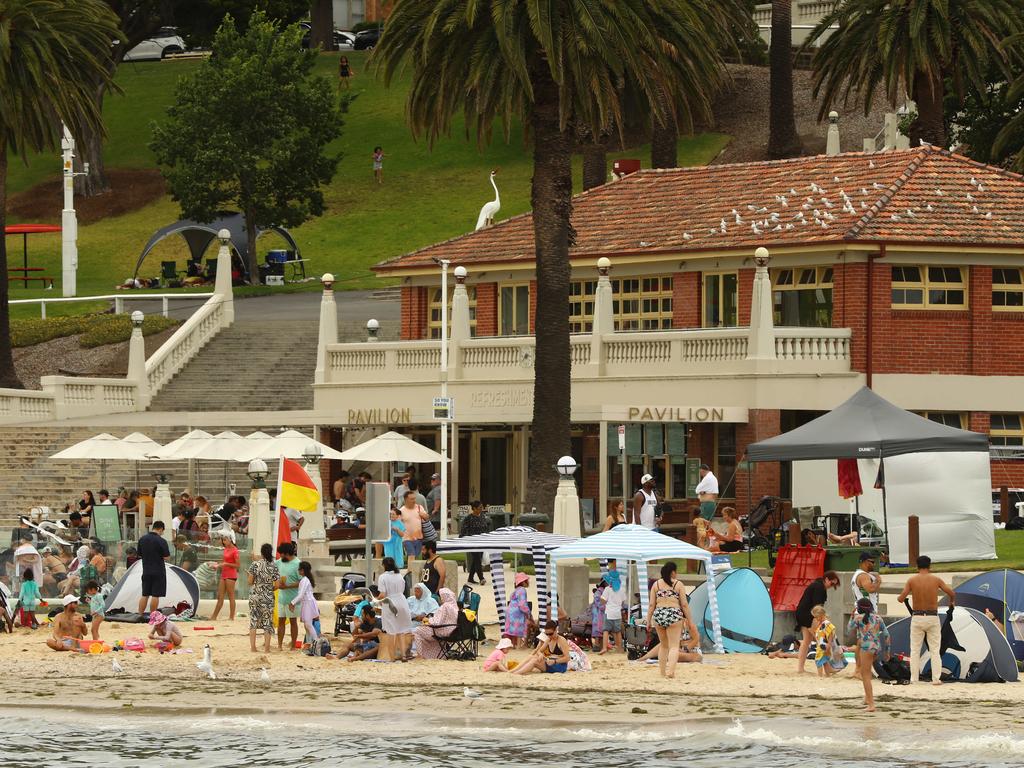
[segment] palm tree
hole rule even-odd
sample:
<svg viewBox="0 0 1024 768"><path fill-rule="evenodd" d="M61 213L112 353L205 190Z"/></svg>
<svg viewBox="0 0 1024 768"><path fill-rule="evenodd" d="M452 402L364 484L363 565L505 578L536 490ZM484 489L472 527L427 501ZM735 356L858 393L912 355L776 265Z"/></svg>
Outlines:
<svg viewBox="0 0 1024 768"><path fill-rule="evenodd" d="M1019 138L1024 132L1024 112L1018 112L1000 129L991 152L993 157L999 157L1006 150L1013 152L1009 162L1012 168L1019 172L1024 172L1024 146L1014 146L1015 139L1019 143ZM1018 71L1017 77L1008 84L1005 100L1007 104L1015 104L1024 99L1024 72ZM1004 48L1015 52L1019 63L1024 56L1024 34L1018 34L1011 37L1004 42Z"/></svg>
<svg viewBox="0 0 1024 768"><path fill-rule="evenodd" d="M848 101L852 93L862 100L867 114L876 88L883 86L890 103L895 104L906 92L917 105L917 116L909 129L912 145L920 140L943 147L947 140L943 104L948 82L961 97L966 82L982 90L989 65L996 64L1006 69L1010 59L1000 44L1007 37L1024 29L1024 13L1018 0L841 0L833 12L822 19L812 32L807 44L814 44L835 24L839 29L820 45L813 58L814 96L822 95L819 119L823 118L839 98Z"/></svg>
<svg viewBox="0 0 1024 768"><path fill-rule="evenodd" d="M786 158L799 156L803 150L795 122L793 96L792 4L792 0L772 0L771 16L770 71L769 135L767 153L770 159Z"/></svg>
<svg viewBox="0 0 1024 768"><path fill-rule="evenodd" d="M532 137L534 168L531 193L537 278L534 410L526 505L550 511L556 485L555 462L570 451L569 249L573 239L571 155L575 125L586 126L596 136L611 125L622 125L622 104L617 84L630 77L662 120L671 109L684 125L709 112L710 94L724 75L719 54L727 22L739 24L747 16L741 0L427 0L396 0L375 56L387 83L409 66L412 80L407 110L412 130L431 141L450 131L454 115L462 112L467 128L482 142L489 139L495 120L501 120L507 140L512 121L522 120ZM669 103L655 102L654 93L665 93Z"/></svg>
<svg viewBox="0 0 1024 768"><path fill-rule="evenodd" d="M0 0L0 233L6 222L6 175L10 154L22 156L55 148L59 144L62 119L76 135L83 127L101 124L94 96L95 85L109 70L112 41L118 38L117 20L107 4L98 0ZM14 369L10 335L6 240L0 236L0 387L22 387Z"/></svg>

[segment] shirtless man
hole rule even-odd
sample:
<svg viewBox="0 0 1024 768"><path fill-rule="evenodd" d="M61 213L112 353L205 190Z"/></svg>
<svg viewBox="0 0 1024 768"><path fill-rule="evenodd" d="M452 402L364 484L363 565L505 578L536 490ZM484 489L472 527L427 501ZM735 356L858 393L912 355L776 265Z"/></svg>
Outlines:
<svg viewBox="0 0 1024 768"><path fill-rule="evenodd" d="M56 651L63 651L76 650L78 646L77 640L85 638L86 627L83 617L77 613L79 598L74 595L68 595L62 599L64 610L53 619L53 637L46 640L47 646Z"/></svg>
<svg viewBox="0 0 1024 768"><path fill-rule="evenodd" d="M910 630L910 684L918 683L922 640L927 639L931 660L932 685L941 685L942 664L940 655L941 639L941 627L938 615L938 594L940 590L948 596L950 608L955 605L955 593L944 581L930 572L931 558L921 555L917 560L918 573L908 579L904 588L898 598L898 602L906 602L908 595L912 597L913 603L908 605L912 614Z"/></svg>

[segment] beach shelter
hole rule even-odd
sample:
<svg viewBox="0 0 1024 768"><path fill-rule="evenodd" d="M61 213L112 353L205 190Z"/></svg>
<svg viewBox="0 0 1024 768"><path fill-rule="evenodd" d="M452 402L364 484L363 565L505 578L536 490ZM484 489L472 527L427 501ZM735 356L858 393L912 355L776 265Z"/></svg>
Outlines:
<svg viewBox="0 0 1024 768"><path fill-rule="evenodd" d="M770 595L760 576L750 568L737 568L719 572L715 576L715 581L723 648L727 651L737 653L760 653L771 640L774 628L774 613ZM702 637L712 643L713 629L710 602L708 598L708 581L698 585L689 595L689 603L694 620Z"/></svg>
<svg viewBox="0 0 1024 768"><path fill-rule="evenodd" d="M1005 635L1017 660L1024 660L1024 574L1018 571L1006 569L999 569L979 574L969 579L955 589L957 605L982 611L989 610L1005 628Z"/></svg>
<svg viewBox="0 0 1024 768"><path fill-rule="evenodd" d="M835 409L789 432L749 445L746 456L751 462L856 459L861 463L874 459L876 470L871 480L880 479L882 511L892 562L908 562L907 518L911 513L920 516L920 547L938 561L996 558L991 513L989 447L986 435L946 426L901 409L865 387ZM890 524L890 510L895 513Z"/></svg>
<svg viewBox="0 0 1024 768"><path fill-rule="evenodd" d="M574 538L543 532L527 526L507 526L483 534L437 541L437 554L464 552L482 552L488 554L498 615L503 631L505 626L506 589L503 562L503 553L531 554L535 571L535 585L538 598L539 616L545 616L548 606L548 576L551 552L559 547L574 542Z"/></svg>
<svg viewBox="0 0 1024 768"><path fill-rule="evenodd" d="M142 564L141 560L132 564L107 597L105 601L105 613L115 615L121 613L136 614L138 610L138 603L142 595ZM171 608L186 601L194 611L198 608L200 596L199 585L193 574L179 567L165 563L166 581L166 595L158 600L158 609Z"/></svg>
<svg viewBox="0 0 1024 768"><path fill-rule="evenodd" d="M724 652L719 615L716 585L713 578L712 553L680 540L661 534L638 525L618 525L612 529L558 548L551 553L551 561L556 565L558 560L571 559L602 558L636 562L642 615L646 615L649 600L648 591L647 563L656 560L697 560L703 562L708 576L707 586L713 645L717 653ZM557 568L552 568L552 599L557 602Z"/></svg>
<svg viewBox="0 0 1024 768"><path fill-rule="evenodd" d="M967 682L1016 682L1018 678L1017 664L1009 644L996 625L981 612L973 608L959 606L953 609L953 629L957 640L964 650L948 649L942 657L944 671L950 673L955 680ZM910 654L910 617L905 617L889 625L892 654ZM920 667L922 677L930 680L930 654L923 645ZM948 622L947 611L940 610L939 616L942 627Z"/></svg>

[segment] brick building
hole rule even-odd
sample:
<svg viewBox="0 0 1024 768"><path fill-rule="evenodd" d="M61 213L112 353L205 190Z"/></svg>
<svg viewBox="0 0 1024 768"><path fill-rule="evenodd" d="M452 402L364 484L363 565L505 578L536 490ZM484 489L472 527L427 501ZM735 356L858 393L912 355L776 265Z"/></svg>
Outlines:
<svg viewBox="0 0 1024 768"><path fill-rule="evenodd" d="M573 452L581 461L581 495L600 517L608 501L624 493L616 431L625 423L627 492L634 490L643 471L651 471L672 500L692 496L693 466L699 459L715 467L725 496L746 499L748 478L740 463L747 444L793 428L838 404L865 383L896 404L946 424L988 433L998 450L992 464L993 485L1024 486L1024 463L1001 457L1024 451L1024 407L1018 389L1024 378L1024 178L935 148L641 172L574 197L570 314L573 335ZM324 380L316 385L317 406L349 414L337 426L369 424L364 412L401 402L409 406L406 430L436 442L436 427L425 414L436 390L441 298L438 258L466 268L467 329L456 329L449 386L457 399L452 494L458 504L480 496L488 503L519 504L532 414L532 353L536 292L530 213L380 264L377 273L401 280L401 343L330 346ZM768 351L753 351L762 329L750 322L755 280L754 250L769 248L772 312ZM595 266L600 257L609 258L613 329L592 334L600 280ZM790 495L789 467L762 464L753 478L752 494Z"/></svg>

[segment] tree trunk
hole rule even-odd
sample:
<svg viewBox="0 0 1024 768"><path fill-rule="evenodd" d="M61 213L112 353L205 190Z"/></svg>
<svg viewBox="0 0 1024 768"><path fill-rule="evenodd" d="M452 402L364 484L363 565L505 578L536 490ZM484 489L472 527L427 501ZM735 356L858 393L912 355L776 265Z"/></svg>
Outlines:
<svg viewBox="0 0 1024 768"><path fill-rule="evenodd" d="M795 122L793 95L793 61L791 20L792 16L792 0L772 0L770 63L770 94L768 156L771 160L799 156L802 152L802 146Z"/></svg>
<svg viewBox="0 0 1024 768"><path fill-rule="evenodd" d="M659 97L663 117L659 118L655 113L652 117L651 144L651 167L656 168L674 168L678 166L677 146L678 140L678 126L675 119L674 108L665 94L660 92Z"/></svg>
<svg viewBox="0 0 1024 768"><path fill-rule="evenodd" d="M310 11L311 24L310 37L310 48L328 51L333 50L333 5L332 0L313 0Z"/></svg>
<svg viewBox="0 0 1024 768"><path fill-rule="evenodd" d="M248 242L245 257L249 274L249 283L252 285L259 285L259 273L256 246L256 229L255 216L252 211L246 210L245 214L246 230ZM229 258L231 254L231 249L229 246Z"/></svg>
<svg viewBox="0 0 1024 768"><path fill-rule="evenodd" d="M111 188L105 173L103 157L103 132L102 125L91 126L90 121L83 121L85 125L82 130L82 135L73 137L76 144L74 167L75 173L84 173L84 163L89 163L88 175L77 176L74 179L75 196L92 197L107 193ZM98 110L101 115L106 88L105 84L98 84L95 89L95 98Z"/></svg>
<svg viewBox="0 0 1024 768"><path fill-rule="evenodd" d="M588 190L602 185L607 181L608 175L607 152L603 143L591 143L583 146L582 150L583 180L583 189Z"/></svg>
<svg viewBox="0 0 1024 768"><path fill-rule="evenodd" d="M23 385L16 374L13 361L9 316L9 288L6 245L6 237L0 236L0 387L23 389ZM8 150L6 142L0 141L0 233L4 230L6 223L6 178L8 162Z"/></svg>
<svg viewBox="0 0 1024 768"><path fill-rule="evenodd" d="M918 146L922 140L939 148L946 146L946 135L943 105L944 85L941 77L931 78L928 73L916 72L913 83L913 98L917 105L918 115L911 125L909 131L910 142L912 147Z"/></svg>
<svg viewBox="0 0 1024 768"><path fill-rule="evenodd" d="M531 192L535 246L537 285L535 325L535 383L528 484L525 495L527 511L534 506L539 513L551 515L557 484L556 464L559 457L570 454L570 380L569 289L570 275L569 248L573 235L570 222L572 186L571 157L572 142L569 133L560 126L558 89L544 63L539 61L531 77L535 98L530 117L534 146L534 165Z"/></svg>

